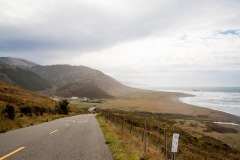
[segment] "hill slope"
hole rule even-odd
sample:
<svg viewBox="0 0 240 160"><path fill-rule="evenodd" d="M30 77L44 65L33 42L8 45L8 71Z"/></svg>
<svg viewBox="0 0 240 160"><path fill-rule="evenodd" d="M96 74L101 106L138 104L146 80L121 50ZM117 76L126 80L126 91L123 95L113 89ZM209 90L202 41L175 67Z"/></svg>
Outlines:
<svg viewBox="0 0 240 160"><path fill-rule="evenodd" d="M113 97L111 96L102 90L98 87L93 84L88 82L84 83L85 82L81 83L75 82L77 83L74 83L68 84L64 86L57 89L56 95L63 97L71 97L73 96L82 97L101 98L109 98Z"/></svg>
<svg viewBox="0 0 240 160"><path fill-rule="evenodd" d="M56 105L55 101L51 100L51 99L37 94L28 90L15 86L10 85L5 83L0 82L0 103L2 104L6 104L8 103L12 105L17 107L24 106L32 106L47 107L54 108L55 104Z"/></svg>
<svg viewBox="0 0 240 160"><path fill-rule="evenodd" d="M133 89L129 87L125 86L116 80L109 76L97 70L82 66L60 65L41 66L23 59L18 58L6 57L0 57L0 81L3 82L23 87L30 90L39 91L46 90L40 93L50 95L50 94L66 96L84 96L92 98L102 97L103 98L108 98L112 96L119 96L127 93L133 91ZM71 87L68 89L61 89L66 86Z"/></svg>
<svg viewBox="0 0 240 160"><path fill-rule="evenodd" d="M108 76L97 70L82 66L59 65L58 65L53 65L49 66L35 66L31 67L32 71L33 71L41 76L47 80L52 84L56 85L59 89L58 90L59 92L60 88L68 84L76 83L77 82L74 86L80 85L77 88L87 89L85 88L90 84L91 87L95 86L95 89L99 88L100 89L108 94L115 96L121 93L126 92L131 89L130 88L125 86L119 82L109 76ZM85 87L82 85L86 85Z"/></svg>
<svg viewBox="0 0 240 160"><path fill-rule="evenodd" d="M30 67L38 65L39 64L37 64L33 62L28 61L24 59L11 57L0 57L0 61L6 64L11 65L12 65L20 67L24 67L24 68L26 67Z"/></svg>
<svg viewBox="0 0 240 160"><path fill-rule="evenodd" d="M27 89L35 91L38 90L43 90L51 87L50 83L40 76L30 70L25 69L18 67L8 65L1 62L0 63L0 81L3 82L10 84L14 84Z"/></svg>
<svg viewBox="0 0 240 160"><path fill-rule="evenodd" d="M23 127L44 122L58 118L62 117L68 114L73 115L77 114L86 113L86 112L79 108L72 105L68 105L63 101L58 102L53 100L49 98L19 87L0 82L0 133L5 131ZM63 105L67 106L64 109ZM62 112L67 111L68 112Z"/></svg>

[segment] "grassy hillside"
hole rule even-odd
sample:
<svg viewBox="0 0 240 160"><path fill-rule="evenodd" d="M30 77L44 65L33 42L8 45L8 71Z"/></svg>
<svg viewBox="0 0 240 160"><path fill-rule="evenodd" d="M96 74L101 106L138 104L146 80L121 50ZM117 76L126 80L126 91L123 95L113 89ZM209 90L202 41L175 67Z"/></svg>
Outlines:
<svg viewBox="0 0 240 160"><path fill-rule="evenodd" d="M73 96L82 97L101 98L112 98L112 96L111 96L102 90L98 87L91 83L85 82L87 83L76 83L78 82L74 83L68 84L64 86L57 89L56 95L63 97L71 97Z"/></svg>
<svg viewBox="0 0 240 160"><path fill-rule="evenodd" d="M147 141L146 156L142 159L151 159L155 160L163 158L166 152L164 145L164 131L166 128L167 134L167 155L168 159L171 159L172 153L171 154L172 139L173 133L178 133L180 134L178 151L176 159L180 159L213 160L219 159L220 160L226 159L231 160L236 160L240 158L240 150L235 145L239 146L239 142L237 140L239 136L239 129L231 129L215 124L211 125L212 129L217 129L225 132L221 134L231 135L231 138L235 138L234 147L227 142L224 142L214 137L216 135L216 131L212 130L209 130L204 133L199 131L199 127L200 128L204 127L204 121L198 123L195 121L189 121L187 116L184 120L184 118L180 118L176 116L169 117L162 114L153 113L145 112L131 112L104 110L100 110L102 118L106 121L108 125L104 127L100 126L105 130L111 130L112 134L116 134L121 138L122 142L120 142L132 150L128 155L132 154L136 154L137 152L141 151L139 155L143 154L144 142L142 141L144 128L144 121L146 120L147 127L146 128L146 137ZM117 139L113 139L113 137L109 137L111 139L107 141L113 152L114 150L114 146L118 144ZM122 155L126 154L126 151L120 151L124 153L120 153L117 151L114 155L118 156L118 154ZM107 138L107 133L104 132Z"/></svg>
<svg viewBox="0 0 240 160"><path fill-rule="evenodd" d="M35 91L38 90L43 90L51 87L50 83L46 80L37 74L29 70L20 68L21 67L16 67L5 64L1 62L0 63L0 73L2 76L0 77L0 81L11 84L15 84L21 87L31 90Z"/></svg>
<svg viewBox="0 0 240 160"><path fill-rule="evenodd" d="M23 59L8 57L0 57L0 81L6 83L15 85L34 91L44 91L40 94L53 95L58 95L66 97L74 96L94 98L110 98L113 96L121 96L129 93L135 90L135 89L125 86L116 80L109 76L97 70L82 66L60 65L41 66ZM68 87L68 89L65 88Z"/></svg>
<svg viewBox="0 0 240 160"><path fill-rule="evenodd" d="M0 61L6 64L11 65L22 67L30 67L38 65L39 64L37 64L33 62L28 61L24 59L11 57L0 57Z"/></svg>
<svg viewBox="0 0 240 160"><path fill-rule="evenodd" d="M50 82L50 83L55 85L60 88L61 91L61 87L65 86L65 85L74 83L78 82L83 84L84 83L88 85L91 84L91 86L95 86L98 88L95 92L99 92L99 88L100 89L108 94L113 95L115 95L128 92L128 90L132 90L130 88L123 85L121 83L97 70L82 66L59 65L58 65L53 65L49 66L34 66L31 68L34 72L38 74Z"/></svg>
<svg viewBox="0 0 240 160"><path fill-rule="evenodd" d="M164 92L142 91L117 99L113 100L98 108L102 114L106 113L108 114L103 115L114 123L118 123L117 126L121 129L124 115L125 117L125 122L124 126L129 134L132 125L135 130L135 134L141 139L143 128L143 124L144 120L147 120L148 140L150 146L150 150L156 147L159 149L163 146L163 131L165 127L168 131L169 139L171 140L172 133L180 133L180 153L181 159L219 159L215 157L227 157L223 155L228 155L227 159L239 159L240 147L240 126L215 124L214 122L230 122L240 124L240 117L221 112L182 103L177 99L180 97L187 96L185 94ZM131 137L128 140L137 138L135 137ZM209 155L209 151L214 156ZM169 141L169 145L171 145L171 141ZM124 142L125 143L132 143L130 142ZM149 154L153 154L150 151ZM159 150L158 152L163 152Z"/></svg>
<svg viewBox="0 0 240 160"><path fill-rule="evenodd" d="M2 132L16 128L22 127L39 123L64 116L64 113L60 103L53 100L49 98L45 97L24 89L4 83L0 82L0 132ZM69 115L75 114L84 113L84 111L71 105L67 107Z"/></svg>

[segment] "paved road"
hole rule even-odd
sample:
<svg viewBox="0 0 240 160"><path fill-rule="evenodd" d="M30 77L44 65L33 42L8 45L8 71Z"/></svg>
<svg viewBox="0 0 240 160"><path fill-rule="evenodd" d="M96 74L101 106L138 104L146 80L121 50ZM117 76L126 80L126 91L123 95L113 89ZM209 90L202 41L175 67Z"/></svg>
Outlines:
<svg viewBox="0 0 240 160"><path fill-rule="evenodd" d="M105 140L103 134L95 117L92 113L87 115L80 115L71 117L63 118L49 122L37 125L0 134L0 160L5 156L10 156L5 159L7 160L113 160L113 158L108 147L105 143Z"/></svg>
<svg viewBox="0 0 240 160"><path fill-rule="evenodd" d="M110 100L106 102L98 105L94 107L89 108L88 110L89 112L93 112L96 108L106 105L106 104L111 102L113 100Z"/></svg>

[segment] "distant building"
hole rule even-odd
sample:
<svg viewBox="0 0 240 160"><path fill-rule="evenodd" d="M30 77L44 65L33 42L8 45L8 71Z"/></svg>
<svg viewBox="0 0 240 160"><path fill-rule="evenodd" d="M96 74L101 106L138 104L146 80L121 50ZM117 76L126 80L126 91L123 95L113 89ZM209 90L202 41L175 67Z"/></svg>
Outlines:
<svg viewBox="0 0 240 160"><path fill-rule="evenodd" d="M79 99L81 100L79 101L84 102L97 103L101 103L103 101L101 100L95 99L91 99L84 97Z"/></svg>
<svg viewBox="0 0 240 160"><path fill-rule="evenodd" d="M78 97L71 97L71 100L78 100Z"/></svg>
<svg viewBox="0 0 240 160"><path fill-rule="evenodd" d="M88 98L84 97L79 99L81 100L79 101L84 102L88 102Z"/></svg>

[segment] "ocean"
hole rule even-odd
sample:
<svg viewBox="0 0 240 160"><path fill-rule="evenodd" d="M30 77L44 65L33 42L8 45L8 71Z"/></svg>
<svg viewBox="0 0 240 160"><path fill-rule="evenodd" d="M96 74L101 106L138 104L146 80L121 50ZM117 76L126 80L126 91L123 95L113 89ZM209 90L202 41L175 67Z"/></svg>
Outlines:
<svg viewBox="0 0 240 160"><path fill-rule="evenodd" d="M180 102L181 101L188 104L194 105L224 112L234 115L239 116L240 118L240 87L196 87L192 88L188 87L189 88L165 88L157 89L161 91L173 92L177 92L189 94L194 95L194 97L186 97L180 98Z"/></svg>

